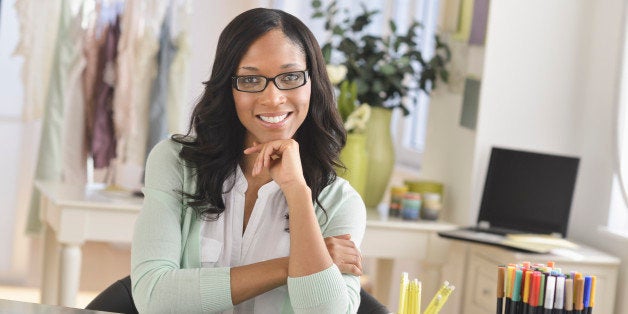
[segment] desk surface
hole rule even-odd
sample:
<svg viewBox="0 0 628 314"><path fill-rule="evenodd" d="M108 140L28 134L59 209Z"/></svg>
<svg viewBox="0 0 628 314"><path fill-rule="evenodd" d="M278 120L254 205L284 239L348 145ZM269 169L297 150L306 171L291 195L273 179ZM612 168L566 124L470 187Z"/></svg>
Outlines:
<svg viewBox="0 0 628 314"><path fill-rule="evenodd" d="M57 206L72 207L83 207L87 204L96 204L99 209L109 209L125 211L139 211L143 202L143 198L133 196L130 192L118 191L112 191L99 187L88 187L80 185L64 184L65 183L42 181L36 181L35 185L47 198Z"/></svg>
<svg viewBox="0 0 628 314"><path fill-rule="evenodd" d="M36 181L35 184L40 191L51 201L57 206L70 207L90 207L99 209L118 210L124 211L139 212L141 209L143 198L134 196L129 192L119 191L112 191L99 187L88 187L76 185L45 181ZM370 208L367 212L367 226L376 228L414 231L435 232L454 229L455 225L438 221L426 221L422 220L414 221L407 221L397 218L390 218L387 220L381 220L378 213Z"/></svg>
<svg viewBox="0 0 628 314"><path fill-rule="evenodd" d="M110 312L96 311L73 308L40 304L35 303L31 303L9 300L0 299L0 314L4 314L5 313L9 314L20 313L36 314L40 313L44 314L85 314L112 313Z"/></svg>

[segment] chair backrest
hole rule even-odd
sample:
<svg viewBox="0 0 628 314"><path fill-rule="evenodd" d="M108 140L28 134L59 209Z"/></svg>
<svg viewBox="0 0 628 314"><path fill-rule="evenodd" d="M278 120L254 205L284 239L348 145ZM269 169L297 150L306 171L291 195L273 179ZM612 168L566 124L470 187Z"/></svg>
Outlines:
<svg viewBox="0 0 628 314"><path fill-rule="evenodd" d="M134 304L131 291L131 284L130 275L117 281L102 292L93 300L87 305L86 309L92 310L113 312L129 314L137 314L138 312ZM386 307L361 288L360 294L361 302L357 312L359 314L386 314L390 313Z"/></svg>
<svg viewBox="0 0 628 314"><path fill-rule="evenodd" d="M361 300L360 305L357 311L357 314L387 314L392 313L387 308L372 296L363 289L361 289L360 294Z"/></svg>
<svg viewBox="0 0 628 314"><path fill-rule="evenodd" d="M86 309L92 310L113 312L129 314L137 314L138 312L134 304L131 291L131 284L130 275L117 281L111 285L102 292L93 300L87 305Z"/></svg>

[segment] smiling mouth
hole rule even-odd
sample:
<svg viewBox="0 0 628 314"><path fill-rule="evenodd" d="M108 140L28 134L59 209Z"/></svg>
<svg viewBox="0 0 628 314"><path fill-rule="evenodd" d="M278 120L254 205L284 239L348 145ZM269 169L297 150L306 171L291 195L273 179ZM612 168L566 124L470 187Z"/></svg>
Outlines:
<svg viewBox="0 0 628 314"><path fill-rule="evenodd" d="M258 115L258 118L263 121L269 123L273 124L278 123L285 120L290 114L291 113L286 113L281 115L275 116L268 116Z"/></svg>

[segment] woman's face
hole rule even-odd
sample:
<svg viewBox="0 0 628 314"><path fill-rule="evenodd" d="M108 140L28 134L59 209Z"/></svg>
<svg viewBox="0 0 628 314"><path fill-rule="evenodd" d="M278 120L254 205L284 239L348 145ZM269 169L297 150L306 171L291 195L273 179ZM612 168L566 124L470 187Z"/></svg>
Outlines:
<svg viewBox="0 0 628 314"><path fill-rule="evenodd" d="M239 91L234 88L232 90L237 114L239 119L247 131L245 142L246 147L251 146L253 142L264 143L274 140L292 138L305 119L309 108L311 89L311 84L307 76L307 83L303 86L288 90L280 90L273 82L269 82L264 91L252 93ZM255 40L241 60L236 71L237 76L259 75L271 78L283 73L306 70L306 57L301 48L284 35L281 30L272 30ZM290 81L292 75L284 79Z"/></svg>

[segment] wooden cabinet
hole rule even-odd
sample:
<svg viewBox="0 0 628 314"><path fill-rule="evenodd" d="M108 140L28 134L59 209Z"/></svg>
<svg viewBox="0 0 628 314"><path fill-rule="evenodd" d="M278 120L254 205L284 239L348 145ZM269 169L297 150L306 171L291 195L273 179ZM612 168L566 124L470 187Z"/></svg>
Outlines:
<svg viewBox="0 0 628 314"><path fill-rule="evenodd" d="M482 314L495 312L496 302L496 292L497 266L512 263L519 263L525 261L529 261L533 263L546 263L553 260L563 272L577 271L589 275L597 275L595 313L614 313L615 292L620 261L618 258L585 246L581 246L576 249L562 249L553 254L534 254L517 252L497 247L477 244L464 245L467 249L467 261L465 266L465 277L462 292L462 301L460 313L469 314Z"/></svg>

